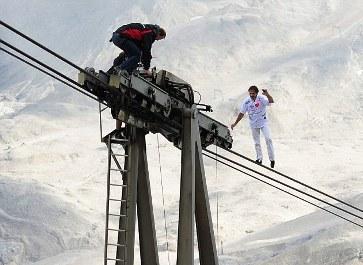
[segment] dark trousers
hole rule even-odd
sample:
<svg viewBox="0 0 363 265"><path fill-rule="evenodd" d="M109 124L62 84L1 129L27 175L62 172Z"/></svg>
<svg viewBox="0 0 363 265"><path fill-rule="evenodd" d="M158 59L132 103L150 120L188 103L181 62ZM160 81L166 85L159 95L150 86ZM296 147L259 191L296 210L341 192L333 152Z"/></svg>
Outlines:
<svg viewBox="0 0 363 265"><path fill-rule="evenodd" d="M123 60L121 56L117 57L114 61L114 66L117 66L123 70L125 70L130 74L136 69L141 57L141 51L139 47L131 40L128 39L121 36L117 33L113 33L112 40L113 43L118 47L124 51L125 55L124 54L125 59Z"/></svg>

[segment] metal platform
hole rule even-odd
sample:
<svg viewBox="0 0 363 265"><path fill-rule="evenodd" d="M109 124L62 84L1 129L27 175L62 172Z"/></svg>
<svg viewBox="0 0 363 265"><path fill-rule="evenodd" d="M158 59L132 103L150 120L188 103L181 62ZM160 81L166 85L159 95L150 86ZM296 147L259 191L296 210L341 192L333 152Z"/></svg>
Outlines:
<svg viewBox="0 0 363 265"><path fill-rule="evenodd" d="M195 106L198 112L198 122L202 147L206 147L213 144L225 149L231 149L233 140L228 127L221 123L204 114L201 109L198 109L198 104L194 103L194 95L190 85L165 70L162 70L150 77L142 75L136 72L130 76L120 75L110 75L101 71L97 73L93 70L88 70L88 74L80 72L78 78L79 83L84 87L84 89L97 96L101 102L104 102L111 107L111 112L114 118L126 123L153 133L160 133L176 146L181 147L182 122L183 110Z"/></svg>

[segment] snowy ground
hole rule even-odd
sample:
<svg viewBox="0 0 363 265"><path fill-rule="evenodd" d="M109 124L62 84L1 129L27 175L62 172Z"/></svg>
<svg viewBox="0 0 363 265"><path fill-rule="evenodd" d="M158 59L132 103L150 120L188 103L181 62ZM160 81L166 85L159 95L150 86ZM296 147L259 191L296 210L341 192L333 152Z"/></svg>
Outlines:
<svg viewBox="0 0 363 265"><path fill-rule="evenodd" d="M276 102L269 111L271 128L277 157L276 169L363 209L362 153L363 132L363 6L360 0L307 0L303 1L257 0L171 1L165 0L107 1L107 5L98 1L78 1L53 3L49 1L5 1L0 11L1 19L82 66L91 65L98 69L107 69L119 51L108 42L110 34L118 25L132 21L157 23L167 28L167 39L154 44L152 65L169 70L192 84L202 95L202 102L213 105L213 117L228 125L234 121L241 101L252 84L268 89ZM99 142L98 105L85 97L0 52L0 265L91 265L102 264L107 149ZM223 166L205 157L207 181L221 265L314 264L355 265L363 264L363 230L279 191ZM175 264L179 197L180 152L159 136L171 264ZM162 264L168 265L156 135L147 135L147 147L160 259ZM17 38L2 27L0 37L37 56L75 78L76 72ZM254 159L253 143L247 120L242 120L233 133L235 150ZM108 115L105 120L107 129L112 129L114 122ZM218 199L218 235L216 224Z"/></svg>

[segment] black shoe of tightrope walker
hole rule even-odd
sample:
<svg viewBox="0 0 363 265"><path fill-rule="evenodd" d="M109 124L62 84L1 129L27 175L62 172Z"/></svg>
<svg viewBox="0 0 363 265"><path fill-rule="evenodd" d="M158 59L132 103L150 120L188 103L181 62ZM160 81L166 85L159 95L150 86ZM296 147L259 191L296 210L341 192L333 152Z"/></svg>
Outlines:
<svg viewBox="0 0 363 265"><path fill-rule="evenodd" d="M270 164L271 168L274 168L275 164L275 161L273 159Z"/></svg>
<svg viewBox="0 0 363 265"><path fill-rule="evenodd" d="M258 159L255 161L255 162L260 165L262 164L262 160Z"/></svg>

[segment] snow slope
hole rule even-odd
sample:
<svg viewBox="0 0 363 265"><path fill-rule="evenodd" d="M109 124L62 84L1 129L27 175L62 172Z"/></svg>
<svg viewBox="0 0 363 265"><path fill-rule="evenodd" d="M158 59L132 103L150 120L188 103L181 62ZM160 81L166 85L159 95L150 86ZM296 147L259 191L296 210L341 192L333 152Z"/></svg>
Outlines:
<svg viewBox="0 0 363 265"><path fill-rule="evenodd" d="M166 0L106 1L69 1L20 0L2 2L1 19L84 68L91 65L98 69L107 69L120 51L107 41L113 31L121 24L131 21L158 23L167 29L167 39L154 44L152 64L170 71L191 83L202 95L202 102L213 105L214 111L211 115L227 125L233 122L250 85L268 88L276 103L269 110L278 170L362 208L363 168L361 164L363 138L362 134L363 94L363 6L361 0L307 0L301 1L263 0ZM106 173L106 148L99 142L98 105L69 88L0 52L0 265L45 265L52 264L67 265L100 264L102 260ZM354 265L363 263L363 234L361 230L296 199L220 165L205 158L206 173L221 264L335 264ZM159 136L171 264L175 263L178 213L180 153ZM161 264L168 263L164 225L158 156L158 143L155 135L147 135L147 143L154 209ZM78 72L0 27L1 38L34 55L74 78ZM234 150L253 158L255 154L247 121L243 119L233 132ZM106 114L106 129L112 130L115 122ZM217 201L219 216L217 233L216 221Z"/></svg>
<svg viewBox="0 0 363 265"><path fill-rule="evenodd" d="M360 236L361 228L353 226L337 219L332 220L332 217L325 212L316 212L253 234L247 236L241 241L231 243L227 253L221 258L228 264L333 264L361 264L363 260L362 241ZM361 207L363 201L361 195L354 198L353 202Z"/></svg>

